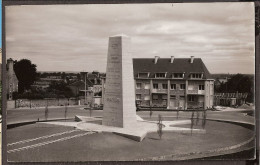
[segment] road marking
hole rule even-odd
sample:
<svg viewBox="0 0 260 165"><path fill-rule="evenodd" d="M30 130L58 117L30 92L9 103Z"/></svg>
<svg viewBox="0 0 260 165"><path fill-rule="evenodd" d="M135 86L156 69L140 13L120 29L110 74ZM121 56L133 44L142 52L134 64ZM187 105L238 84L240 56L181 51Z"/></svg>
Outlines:
<svg viewBox="0 0 260 165"><path fill-rule="evenodd" d="M74 132L79 131L81 130L73 130L71 131L67 131L63 132L50 135L39 137L31 139L28 139L12 143L7 144L7 146L12 146L13 145L26 143L31 142L37 140L44 139L52 137L59 136L64 134L68 134Z"/></svg>
<svg viewBox="0 0 260 165"><path fill-rule="evenodd" d="M23 147L15 149L13 149L6 152L8 153L12 153L28 149L30 149L42 146L49 144L51 144L57 142L68 140L74 138L83 136L95 133L96 132L88 132L84 133L76 135L66 137L54 140L44 142L36 144Z"/></svg>

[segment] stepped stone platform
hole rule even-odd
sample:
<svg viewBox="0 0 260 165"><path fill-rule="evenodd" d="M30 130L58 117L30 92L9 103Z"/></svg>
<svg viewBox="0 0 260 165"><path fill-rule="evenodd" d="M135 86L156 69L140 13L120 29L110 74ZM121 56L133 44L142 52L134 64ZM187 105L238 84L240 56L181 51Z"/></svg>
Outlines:
<svg viewBox="0 0 260 165"><path fill-rule="evenodd" d="M156 132L158 128L157 123L156 121L148 121L143 119L137 115L136 116L136 123L130 127L123 127L125 128L110 126L102 125L102 118L100 117L75 116L75 122L64 121L50 122L45 122L43 123L49 124L53 124L58 125L75 127L75 128L86 131L99 132L97 133L108 132L112 133L140 142L144 139L147 134L148 133L152 132ZM163 127L163 131L167 131L181 133L190 133L192 129L188 128L176 127L178 126L186 124L190 124L192 122L189 120L180 120L178 121L162 121ZM194 129L193 128L192 133L206 133L206 131L202 129Z"/></svg>

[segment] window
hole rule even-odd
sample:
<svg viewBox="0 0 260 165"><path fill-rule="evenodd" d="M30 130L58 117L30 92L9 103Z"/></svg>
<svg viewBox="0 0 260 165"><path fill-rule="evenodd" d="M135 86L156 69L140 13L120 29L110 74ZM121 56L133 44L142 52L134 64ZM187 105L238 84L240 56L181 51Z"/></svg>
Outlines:
<svg viewBox="0 0 260 165"><path fill-rule="evenodd" d="M150 83L145 83L145 89L150 89Z"/></svg>
<svg viewBox="0 0 260 165"><path fill-rule="evenodd" d="M166 77L166 73L156 73L155 76L155 78L165 78Z"/></svg>
<svg viewBox="0 0 260 165"><path fill-rule="evenodd" d="M192 101L191 102L195 101L195 96L191 95L188 96L188 101Z"/></svg>
<svg viewBox="0 0 260 165"><path fill-rule="evenodd" d="M136 89L141 89L141 83L136 83Z"/></svg>
<svg viewBox="0 0 260 165"><path fill-rule="evenodd" d="M185 99L185 96L180 96L180 99Z"/></svg>
<svg viewBox="0 0 260 165"><path fill-rule="evenodd" d="M172 78L184 78L184 73L173 73L172 76Z"/></svg>
<svg viewBox="0 0 260 165"><path fill-rule="evenodd" d="M167 100L167 95L162 95L162 99L165 100Z"/></svg>
<svg viewBox="0 0 260 165"><path fill-rule="evenodd" d="M197 74L193 73L195 74L191 74L191 78L193 78L197 79L197 78L201 79L202 78L202 74L200 73L195 73Z"/></svg>
<svg viewBox="0 0 260 165"><path fill-rule="evenodd" d="M156 89L158 89L158 84L153 84L153 88Z"/></svg>
<svg viewBox="0 0 260 165"><path fill-rule="evenodd" d="M153 95L153 100L158 100L158 95Z"/></svg>
<svg viewBox="0 0 260 165"><path fill-rule="evenodd" d="M176 84L171 84L171 89L176 90Z"/></svg>
<svg viewBox="0 0 260 165"><path fill-rule="evenodd" d="M138 73L138 78L148 78L149 77L149 73Z"/></svg>
<svg viewBox="0 0 260 165"><path fill-rule="evenodd" d="M144 97L144 100L150 100L150 96L148 95Z"/></svg>
<svg viewBox="0 0 260 165"><path fill-rule="evenodd" d="M176 99L176 95L171 95L170 98L175 99Z"/></svg>
<svg viewBox="0 0 260 165"><path fill-rule="evenodd" d="M141 94L136 94L136 100L141 100Z"/></svg>
<svg viewBox="0 0 260 165"><path fill-rule="evenodd" d="M182 90L186 89L186 85L184 84L180 84L180 89Z"/></svg>
<svg viewBox="0 0 260 165"><path fill-rule="evenodd" d="M168 89L168 84L162 84L163 89Z"/></svg>
<svg viewBox="0 0 260 165"><path fill-rule="evenodd" d="M204 90L204 85L199 85L199 90Z"/></svg>

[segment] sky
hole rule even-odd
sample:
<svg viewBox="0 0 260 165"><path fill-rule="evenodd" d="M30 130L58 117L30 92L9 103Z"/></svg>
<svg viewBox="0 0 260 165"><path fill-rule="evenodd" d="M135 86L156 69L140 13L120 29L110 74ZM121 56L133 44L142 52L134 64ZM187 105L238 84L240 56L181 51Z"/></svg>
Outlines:
<svg viewBox="0 0 260 165"><path fill-rule="evenodd" d="M19 60L24 58L29 59L37 66L37 71L90 71L97 70L101 72L105 72L109 37L118 34L125 34L132 38L132 58L154 58L154 56L160 56L160 58L170 58L170 56L175 56L175 58L190 58L190 56L195 56L195 58L202 58L210 73L239 73L254 74L255 59L254 8L254 3L225 3L188 3L166 4L119 4L113 5L109 4L105 5L56 5L6 6L6 56L15 60Z"/></svg>

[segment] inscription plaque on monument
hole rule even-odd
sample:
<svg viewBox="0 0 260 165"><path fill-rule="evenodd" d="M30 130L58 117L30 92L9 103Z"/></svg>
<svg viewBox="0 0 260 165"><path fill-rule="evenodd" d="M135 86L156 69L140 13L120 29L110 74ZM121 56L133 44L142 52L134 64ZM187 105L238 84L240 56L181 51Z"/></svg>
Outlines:
<svg viewBox="0 0 260 165"><path fill-rule="evenodd" d="M106 86L104 96L104 103L103 118L102 123L103 125L119 127L127 127L135 124L136 120L135 94L133 72L133 67L131 54L130 49L131 43L131 39L124 35L119 35L117 36L109 37L108 54L107 58L106 81Z"/></svg>

